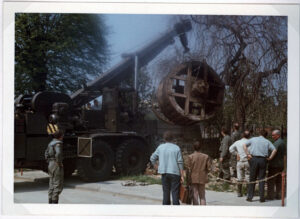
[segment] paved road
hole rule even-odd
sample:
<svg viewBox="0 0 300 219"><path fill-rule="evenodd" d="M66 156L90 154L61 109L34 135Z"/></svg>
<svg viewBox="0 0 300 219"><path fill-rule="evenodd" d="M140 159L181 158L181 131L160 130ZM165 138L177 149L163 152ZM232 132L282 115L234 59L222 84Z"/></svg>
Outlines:
<svg viewBox="0 0 300 219"><path fill-rule="evenodd" d="M74 189L69 187L65 187L60 197L59 203L64 204L126 204L135 204L158 205L161 203L159 200L155 200L128 196L128 195L117 194L109 192L102 191L96 192L88 190L78 189ZM14 203L47 203L48 199L48 184L44 182L17 182L15 184Z"/></svg>
<svg viewBox="0 0 300 219"><path fill-rule="evenodd" d="M161 185L151 185L143 186L139 185L135 186L123 186L125 181L114 180L110 181L91 183L85 183L76 177L73 177L65 181L65 186L60 198L60 203L66 203L70 204L74 203L87 204L131 204L160 205L162 201L162 190ZM15 203L47 203L48 175L40 171L31 171L29 172L24 172L22 177L19 172L15 174L15 180L14 187L15 191L14 196ZM238 198L235 193L225 192L206 191L207 205L239 206L281 206L281 200L267 201L264 203L259 203L259 197L255 196L252 203L247 202L245 197Z"/></svg>

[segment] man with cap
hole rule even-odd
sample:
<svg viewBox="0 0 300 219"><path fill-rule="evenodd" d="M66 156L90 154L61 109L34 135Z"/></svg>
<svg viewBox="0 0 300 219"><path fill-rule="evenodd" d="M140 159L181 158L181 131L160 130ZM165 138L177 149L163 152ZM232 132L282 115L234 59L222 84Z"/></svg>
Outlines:
<svg viewBox="0 0 300 219"><path fill-rule="evenodd" d="M63 189L64 170L62 160L63 162L63 140L64 134L62 130L58 128L53 134L53 139L49 144L45 152L45 158L48 163L49 184L48 197L49 204L58 204L59 196Z"/></svg>

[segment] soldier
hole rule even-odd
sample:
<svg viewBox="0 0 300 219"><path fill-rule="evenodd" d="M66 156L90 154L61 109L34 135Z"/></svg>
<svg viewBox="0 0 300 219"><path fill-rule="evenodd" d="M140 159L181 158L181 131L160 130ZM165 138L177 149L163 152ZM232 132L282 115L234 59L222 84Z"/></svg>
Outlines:
<svg viewBox="0 0 300 219"><path fill-rule="evenodd" d="M230 165L232 172L232 174L230 174L234 177L237 177L237 171L236 166L237 168L237 162L240 158L239 159L239 154L234 152L231 154L230 161ZM239 125L238 123L234 123L234 128L233 126L234 131L232 132L231 137L232 143L233 143L241 139L241 134L239 130Z"/></svg>
<svg viewBox="0 0 300 219"><path fill-rule="evenodd" d="M64 173L62 159L63 161L63 147L62 149L63 144L62 140L64 135L62 130L58 129L53 135L53 139L49 144L45 152L45 157L48 164L49 184L49 189L48 194L49 200L49 204L58 204L59 196L63 189L63 185Z"/></svg>
<svg viewBox="0 0 300 219"><path fill-rule="evenodd" d="M229 147L232 143L230 135L229 137L229 132L226 128L222 128L221 133L221 134L223 137L219 150L220 152L219 164L220 162L220 173L219 177L222 178L224 178L226 180L230 180L230 168L229 170L230 163L229 165L230 159Z"/></svg>

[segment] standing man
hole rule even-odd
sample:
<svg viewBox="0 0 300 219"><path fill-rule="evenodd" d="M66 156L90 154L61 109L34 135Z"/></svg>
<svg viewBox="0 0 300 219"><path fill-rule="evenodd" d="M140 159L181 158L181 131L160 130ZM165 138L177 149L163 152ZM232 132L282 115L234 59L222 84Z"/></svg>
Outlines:
<svg viewBox="0 0 300 219"><path fill-rule="evenodd" d="M156 161L159 161L158 171L162 176L163 201L163 205L171 205L170 197L170 193L172 193L172 199L173 205L179 205L179 197L180 183L183 182L183 160L182 156L181 151L178 145L172 143L173 139L173 134L168 131L164 133L163 138L165 142L157 147L156 151L151 155L150 160L152 165L155 165Z"/></svg>
<svg viewBox="0 0 300 219"><path fill-rule="evenodd" d="M63 189L63 181L64 177L63 162L62 164L63 158L63 139L64 135L62 130L58 129L53 135L53 139L49 144L45 152L45 156L46 160L48 163L49 185L48 196L49 200L49 204L58 204L59 196Z"/></svg>
<svg viewBox="0 0 300 219"><path fill-rule="evenodd" d="M237 162L240 158L239 159L239 154L235 152L234 152L232 153L231 154L230 160L230 164L232 171L232 175L233 177L237 177ZM241 134L239 130L239 123L234 123L233 130L234 128L234 130L231 135L231 137L232 143L233 143L241 139Z"/></svg>
<svg viewBox="0 0 300 219"><path fill-rule="evenodd" d="M101 108L97 99L94 99L92 109L95 110L101 110Z"/></svg>
<svg viewBox="0 0 300 219"><path fill-rule="evenodd" d="M245 153L243 146L247 142L250 137L250 132L248 131L244 131L242 139L234 142L230 147L229 149L230 153L235 153L240 158L237 162L237 167L236 165L238 182L243 182L244 180L247 182L249 182L249 165L248 161L247 156ZM238 197L242 197L242 184L238 184Z"/></svg>
<svg viewBox="0 0 300 219"><path fill-rule="evenodd" d="M200 200L200 204L202 205L206 205L205 190L205 185L208 181L208 172L210 171L211 165L211 161L208 155L200 152L201 146L199 141L197 141L193 144L194 152L188 156L187 168L188 166L188 176L190 180L193 193L193 205L199 205L199 203L198 199Z"/></svg>
<svg viewBox="0 0 300 219"><path fill-rule="evenodd" d="M270 141L265 138L267 135L267 133L263 128L260 132L260 136L251 138L248 142L244 144L244 150L248 158L250 166L250 182L255 181L258 176L258 180L262 180L265 178L266 172L267 161L272 160L276 153L276 150L274 146ZM251 183L248 187L248 196L246 200L250 202L251 202L254 195L255 184ZM265 202L264 193L264 186L265 182L261 181L260 183L259 181L259 188L260 202ZM272 151L270 157L268 157L269 153L269 151ZM248 149L249 146L252 146L249 148L249 152Z"/></svg>
<svg viewBox="0 0 300 219"><path fill-rule="evenodd" d="M268 177L276 174L279 172L285 171L284 170L286 166L286 159L287 149L285 144L282 138L281 139L281 134L279 130L274 130L272 133L272 137L275 142L274 143L275 149L276 147L277 152L275 156L272 160L269 161L268 166ZM282 182L281 175L282 174L278 175L274 178L270 179L267 183L267 199L270 200L277 199L281 199L281 184ZM274 192L274 186L275 188L275 195Z"/></svg>
<svg viewBox="0 0 300 219"><path fill-rule="evenodd" d="M226 180L230 180L230 158L229 147L232 143L231 138L229 135L229 131L225 128L223 127L221 130L221 134L223 137L219 150L220 152L220 156L219 160L220 166L220 178L224 178Z"/></svg>

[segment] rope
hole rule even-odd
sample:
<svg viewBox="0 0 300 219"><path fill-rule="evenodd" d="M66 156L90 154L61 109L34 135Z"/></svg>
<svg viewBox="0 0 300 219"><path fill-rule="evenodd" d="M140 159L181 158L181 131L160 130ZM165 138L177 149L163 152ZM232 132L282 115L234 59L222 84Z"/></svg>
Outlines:
<svg viewBox="0 0 300 219"><path fill-rule="evenodd" d="M217 177L210 173L207 175L211 176L217 180L219 180L233 184L255 184L260 182L267 181L270 179L274 178L282 173L280 172L277 173L271 176L264 179L254 181L248 182L243 181L243 182L238 181L236 182L229 180L224 179Z"/></svg>

